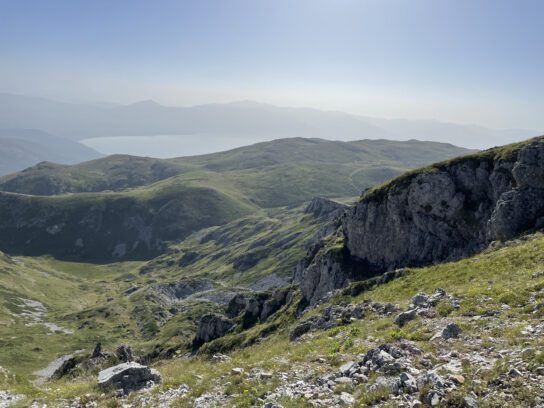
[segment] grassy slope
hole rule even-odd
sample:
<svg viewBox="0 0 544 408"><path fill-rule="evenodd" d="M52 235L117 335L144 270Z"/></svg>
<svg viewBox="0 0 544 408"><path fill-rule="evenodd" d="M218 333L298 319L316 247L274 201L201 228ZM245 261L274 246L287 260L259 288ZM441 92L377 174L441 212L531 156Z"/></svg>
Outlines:
<svg viewBox="0 0 544 408"><path fill-rule="evenodd" d="M494 250L488 250L473 257L457 262L410 270L406 276L365 293L356 298L335 298L333 302L344 300L356 302L366 298L376 301L390 301L405 307L413 295L421 291L431 292L439 286L461 299L461 307L458 311L444 310L450 320L459 322L467 334L476 339L494 338L491 344L497 348L531 347L536 350L542 350L544 346L542 338L529 339L520 333L526 325L541 323L541 314L534 315L529 300L531 293L541 301L544 278L530 279L533 272L541 271L544 263L544 235L535 235ZM223 383L233 395L228 406L249 407L256 403L258 399L277 386L277 377L267 380L252 380L244 376L234 377L229 374L231 367L243 367L247 372L256 366L276 373L287 372L298 367L316 375L320 372L330 371L380 342L406 338L416 341L421 349L436 352L437 345L428 341L434 330L418 319L399 329L394 325L391 317L370 315L343 328L316 333L300 342L291 343L288 339L288 329L279 331L260 344L231 352L232 361L217 365L203 357L167 361L157 366L165 378L161 390L184 383L192 388L189 396L179 401L180 407L191 406L194 398ZM84 378L68 384L57 383L59 390L48 394L45 399L80 395L89 391L102 406L107 406L110 397L101 397L94 387L92 378ZM503 362L491 370L478 373L476 377L482 381L467 381L462 388L464 394L473 389L478 395L485 395L486 383L502 372L507 364ZM514 399L509 406L518 407L526 406L533 396L521 386L513 389ZM469 317L490 310L499 310L504 303L512 308L493 320L474 320ZM460 352L466 351L472 345L460 340L452 342L449 347ZM283 400L285 407L305 407L303 400ZM528 356L537 366L544 358L541 351ZM361 402L369 400L363 389L353 390ZM476 378L469 367L464 365L465 378ZM291 325L287 310L281 318L287 326ZM508 324L508 330L496 330L498 323ZM250 336L264 328L260 325L245 335ZM497 406L483 399L481 406ZM317 358L323 358L325 362L317 362ZM223 343L229 339L220 339Z"/></svg>
<svg viewBox="0 0 544 408"><path fill-rule="evenodd" d="M68 314L82 312L97 305L105 305L112 296L116 296L127 284L116 279L137 268L141 263L128 262L106 265L97 265L61 262L48 258L13 258L1 257L0 262L0 342L2 350L0 354L0 366L5 367L26 378L36 369L44 367L55 358L63 354L67 354L79 349L90 349L98 339L118 339L123 336L125 330L119 327L124 323L129 328L135 325L120 316L115 319L105 320L97 319L93 334L78 328L81 323L67 318ZM47 310L42 322L50 322L74 331L73 335L57 332L53 333L42 324L27 325L34 319L20 315L24 310L20 299L27 299L41 302Z"/></svg>
<svg viewBox="0 0 544 408"><path fill-rule="evenodd" d="M198 178L204 184L212 183L219 177L223 183L233 186L241 194L265 207L300 203L310 199L317 194L328 196L355 196L363 189L408 169L470 152L465 149L446 144L413 141L405 142L383 141L332 142L319 139L305 139L295 138L278 140L207 155L164 160L117 155L73 166L64 166L46 163L0 179L0 189L12 192L47 195L68 192L115 190L138 187L175 176L182 181Z"/></svg>
<svg viewBox="0 0 544 408"><path fill-rule="evenodd" d="M530 294L537 292L544 286L544 279L532 280L531 274L542 270L544 263L544 236L536 235L527 240L515 242L496 250L489 250L465 260L418 269L413 269L403 278L378 287L355 298L334 299L333 303L342 300L355 302L365 299L384 302L392 302L406 307L414 294L423 291L431 294L438 286L462 299L461 309L450 314L450 319L458 320L468 334L482 338L493 337L495 347L511 348L516 346L533 347L537 350L543 350L544 343L542 339L527 341L520 333L525 326L541 322L541 315L531 315L532 309L529 299ZM334 329L316 334L306 341L291 343L288 339L288 330L282 330L261 344L232 353L233 361L218 367L204 358L165 362L157 368L167 377L168 385L186 383L192 385L193 397L206 390L216 381L232 381L231 375L221 379L233 367L243 367L248 371L255 366L276 372L287 371L293 366L308 365L317 371L329 370L367 350L366 340L370 335L380 341L393 341L400 338L407 338L417 341L420 347L426 350L433 350L436 346L427 340L435 333L417 320L399 330L393 323L391 318L370 316L341 330ZM250 406L268 390L275 386L274 380L269 380L264 384L241 377L233 392L238 393L230 405L239 407ZM488 321L474 321L466 318L487 311L501 309L502 304L507 304L513 308L496 319L501 322L507 322L511 327L507 330L495 330L496 324ZM467 383L464 389L467 393L473 388L479 394L485 390L485 384ZM302 401L284 401L286 407L305 406ZM454 345L462 351L467 346L461 340ZM523 400L513 401L512 406L526 406ZM327 364L315 364L317 358L326 358ZM514 391L520 393L517 398L525 398L521 390ZM203 380L195 379L195 375L203 375ZM360 400L366 400L361 390ZM187 401L179 406L191 406ZM539 357L544 362L544 354Z"/></svg>
<svg viewBox="0 0 544 408"><path fill-rule="evenodd" d="M0 195L0 211L7 215L0 221L2 232L0 238L1 248L9 253L34 255L49 254L64 257L78 257L96 259L109 259L117 243L127 243L127 257L144 258L157 253L159 248L153 245L158 241L181 239L199 229L227 223L240 217L256 211L257 207L226 184L214 177L202 182L197 175L190 179L170 179L137 189L122 192L69 194L49 197L41 196ZM151 229L148 245L143 244L145 237L141 236L138 225L130 227L131 218ZM77 245L78 238L83 240L83 245Z"/></svg>
<svg viewBox="0 0 544 408"><path fill-rule="evenodd" d="M127 342L142 353L148 352L157 344L163 349L169 347L184 347L194 338L197 317L219 306L204 300L188 300L176 306L178 313L169 320L161 322L157 316L173 306L161 304L153 288L156 283L176 282L189 278L207 279L226 291L247 286L272 273L285 278L291 277L294 267L305 251L304 244L319 228L320 222L296 208L292 210L261 211L223 226L206 229L172 246L164 255L147 263L139 262L123 262L100 265L56 260L50 257L0 257L0 347L0 365L27 379L33 371L44 367L56 357L81 349L89 351L99 339L108 347ZM20 298L42 302L48 311L44 320L75 331L74 335L59 333L52 334L44 325L26 326L30 319L10 314L22 312ZM234 270L233 261L251 251L261 249L265 243L270 250L263 254L256 264L241 271ZM199 253L199 260L179 267L179 260L188 252Z"/></svg>

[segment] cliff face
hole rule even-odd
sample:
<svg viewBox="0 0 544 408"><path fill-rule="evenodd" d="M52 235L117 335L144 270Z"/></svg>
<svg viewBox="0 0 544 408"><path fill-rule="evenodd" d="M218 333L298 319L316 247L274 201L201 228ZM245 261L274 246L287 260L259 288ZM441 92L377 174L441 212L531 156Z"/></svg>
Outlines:
<svg viewBox="0 0 544 408"><path fill-rule="evenodd" d="M365 263L371 271L380 272L404 266L416 266L440 261L457 259L474 253L492 241L510 239L519 233L542 225L544 213L544 139L537 139L503 155L501 149L467 157L433 167L427 171L416 172L395 181L381 190L370 191L347 215L343 223L347 248L352 256Z"/></svg>
<svg viewBox="0 0 544 408"><path fill-rule="evenodd" d="M383 186L367 192L355 206L347 211L342 221L342 227L348 259L341 262L349 268L327 265L331 261L322 262L316 257L306 261L305 273L298 271L299 276L304 275L303 297L312 304L322 295L324 288L329 290L343 286L355 277L378 274L401 267L416 266L457 259L470 255L484 248L492 241L511 239L519 233L544 226L544 138L535 138L523 143L494 149L431 166L427 168L408 173Z"/></svg>

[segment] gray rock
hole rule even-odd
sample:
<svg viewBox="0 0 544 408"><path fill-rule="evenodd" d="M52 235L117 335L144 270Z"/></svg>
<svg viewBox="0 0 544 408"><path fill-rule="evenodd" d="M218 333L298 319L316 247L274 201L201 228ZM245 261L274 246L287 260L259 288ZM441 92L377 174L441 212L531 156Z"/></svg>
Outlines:
<svg viewBox="0 0 544 408"><path fill-rule="evenodd" d="M428 406L435 407L440 405L441 398L441 395L437 392L433 390L431 390L424 399Z"/></svg>
<svg viewBox="0 0 544 408"><path fill-rule="evenodd" d="M427 385L429 385L436 390L443 390L446 386L446 382L443 377L435 373L429 372L418 377L416 381L418 389L421 389Z"/></svg>
<svg viewBox="0 0 544 408"><path fill-rule="evenodd" d="M271 402L267 402L261 407L264 408L283 408L283 406Z"/></svg>
<svg viewBox="0 0 544 408"><path fill-rule="evenodd" d="M202 317L199 322L196 335L193 345L197 346L223 336L233 329L234 323L229 319L224 316L217 314L207 314Z"/></svg>
<svg viewBox="0 0 544 408"><path fill-rule="evenodd" d="M217 353L213 355L211 359L213 363L220 363L229 361L232 359L228 356L220 353Z"/></svg>
<svg viewBox="0 0 544 408"><path fill-rule="evenodd" d="M417 391L418 389L416 379L410 374L406 372L404 372L400 374L399 379L402 385L402 389L406 392L409 393L413 393Z"/></svg>
<svg viewBox="0 0 544 408"><path fill-rule="evenodd" d="M470 396L466 396L463 400L465 404L466 408L478 408L478 405L477 400Z"/></svg>
<svg viewBox="0 0 544 408"><path fill-rule="evenodd" d="M389 378L381 376L376 379L374 383L367 386L367 389L372 392L382 389L389 389L392 393L400 388L400 381L397 379Z"/></svg>
<svg viewBox="0 0 544 408"><path fill-rule="evenodd" d="M113 388L119 390L126 394L149 386L160 382L161 378L160 374L155 370L134 362L120 364L101 371L99 372L98 379L98 384L102 389Z"/></svg>
<svg viewBox="0 0 544 408"><path fill-rule="evenodd" d="M429 297L424 293L418 293L411 299L411 303L416 306L426 305L429 300Z"/></svg>
<svg viewBox="0 0 544 408"><path fill-rule="evenodd" d="M352 405L355 403L355 399L351 394L344 392L342 392L339 397L341 405Z"/></svg>
<svg viewBox="0 0 544 408"><path fill-rule="evenodd" d="M417 311L416 309L412 309L407 311L406 311L399 314L395 317L394 322L396 324L400 327L404 326L408 321L414 320L417 316Z"/></svg>
<svg viewBox="0 0 544 408"><path fill-rule="evenodd" d="M291 341L295 340L304 334L312 331L329 329L341 325L346 325L352 322L353 319L359 319L364 316L365 310L384 309L385 306L374 303L364 303L357 305L348 305L344 306L340 305L332 305L324 309L321 314L312 317L298 324L291 333L290 337Z"/></svg>
<svg viewBox="0 0 544 408"><path fill-rule="evenodd" d="M517 369L513 367L509 370L508 375L511 377L521 377L522 375L522 373Z"/></svg>
<svg viewBox="0 0 544 408"><path fill-rule="evenodd" d="M344 375L348 374L352 368L356 366L356 363L352 361L351 361L342 365L339 369L340 373L341 373Z"/></svg>
<svg viewBox="0 0 544 408"><path fill-rule="evenodd" d="M332 200L321 197L314 197L310 202L304 211L307 214L312 214L315 218L330 219L334 218L338 216L346 210L347 206Z"/></svg>
<svg viewBox="0 0 544 408"><path fill-rule="evenodd" d="M457 324L453 323L449 323L443 330L441 334L441 337L446 340L452 338L457 338L460 334L462 331L460 327Z"/></svg>

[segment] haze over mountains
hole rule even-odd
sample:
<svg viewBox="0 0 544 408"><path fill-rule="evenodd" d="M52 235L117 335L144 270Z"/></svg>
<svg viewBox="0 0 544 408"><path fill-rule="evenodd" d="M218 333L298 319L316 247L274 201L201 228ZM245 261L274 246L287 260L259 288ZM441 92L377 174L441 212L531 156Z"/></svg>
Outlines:
<svg viewBox="0 0 544 408"><path fill-rule="evenodd" d="M75 141L54 136L48 133L42 131L31 129L0 129L0 175L22 170L39 162L45 161L49 161L66 164L73 164L97 158L102 155L89 147Z"/></svg>
<svg viewBox="0 0 544 408"><path fill-rule="evenodd" d="M453 143L459 146L470 148L485 148L520 140L540 133L535 130L498 130L472 125L465 125L426 120L393 120L358 116L337 112L306 108L281 107L249 101L220 104L211 104L188 107L167 107L152 101L143 101L128 105L69 104L40 98L0 93L0 128L33 128L76 141L85 140L86 144L107 154L124 153L162 157L172 157L213 152L278 138L297 137L314 137L335 140L385 139L394 140L406 140L413 139ZM159 138L134 143L134 136L151 136L164 135Z"/></svg>

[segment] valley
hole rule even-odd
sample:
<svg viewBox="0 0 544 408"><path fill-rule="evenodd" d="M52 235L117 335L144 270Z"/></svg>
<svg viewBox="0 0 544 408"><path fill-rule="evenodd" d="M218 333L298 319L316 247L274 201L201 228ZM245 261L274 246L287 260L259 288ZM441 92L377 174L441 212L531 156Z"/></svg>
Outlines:
<svg viewBox="0 0 544 408"><path fill-rule="evenodd" d="M544 158L543 1L270 0L248 1L0 0L0 408L544 408Z"/></svg>
<svg viewBox="0 0 544 408"><path fill-rule="evenodd" d="M210 155L166 160L117 155L72 166L45 163L3 178L0 206L3 212L0 266L0 321L2 388L8 390L15 406L88 407L131 406L190 407L315 406L413 406L418 402L430 406L494 407L506 398L518 407L537 404L541 388L543 354L541 338L542 252L540 184L542 137L517 144L458 157L459 149L445 145L373 141L347 146L339 142L290 139ZM120 395L110 388L106 393L95 384L98 371L132 359L154 368L163 381L150 388ZM448 160L433 164L424 162L430 150ZM336 199L313 197L316 189ZM402 170L427 165L387 180ZM519 207L525 215L516 224Z"/></svg>

